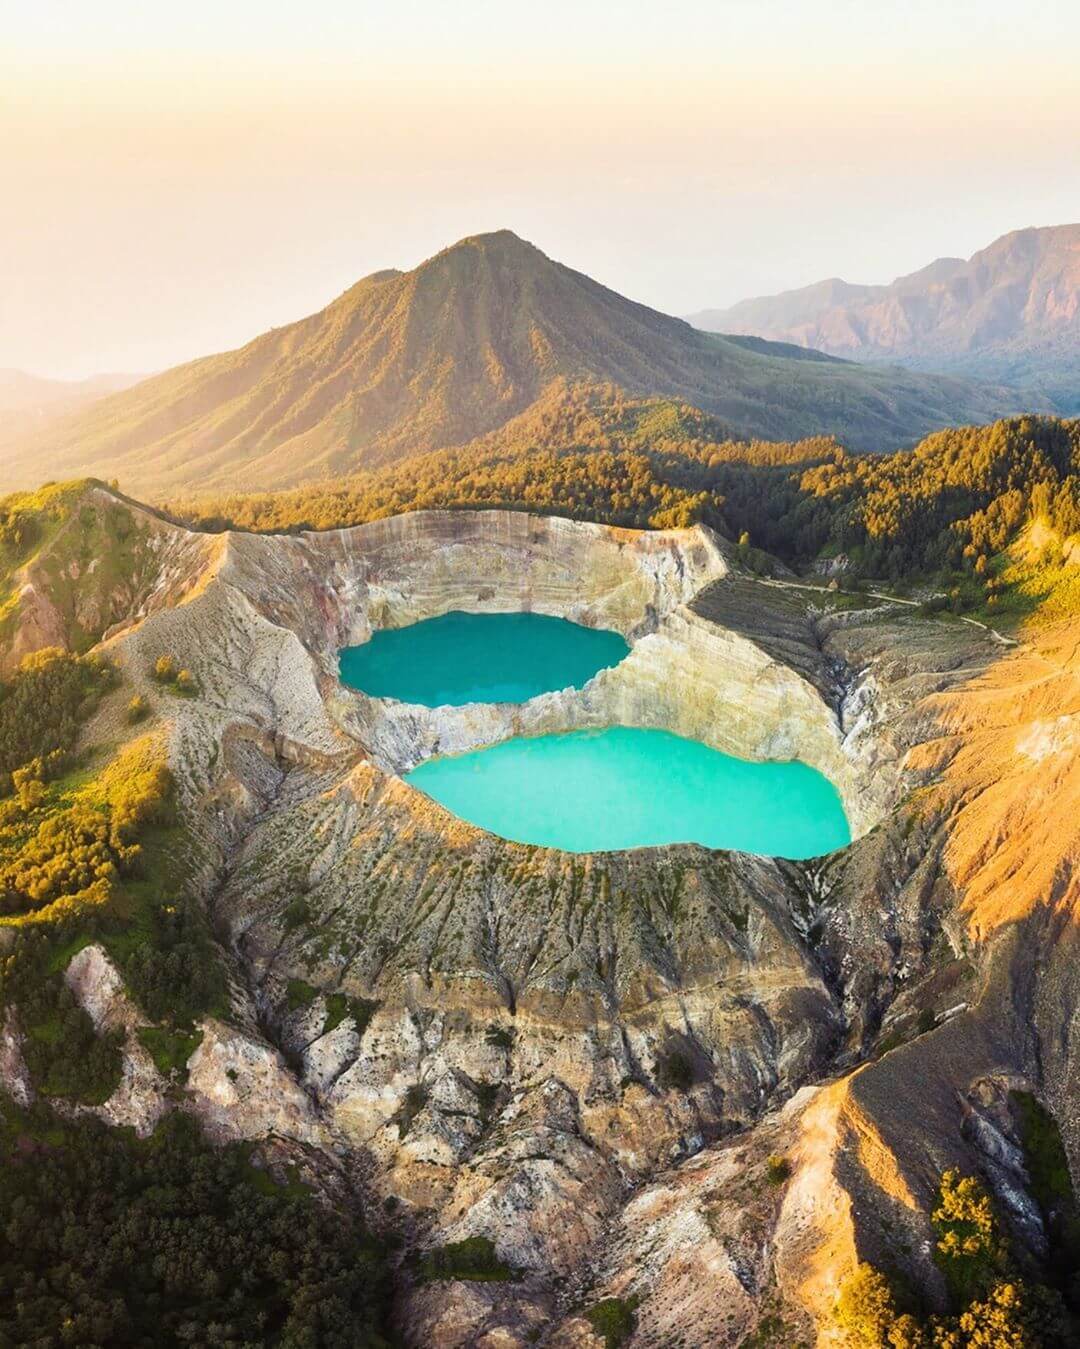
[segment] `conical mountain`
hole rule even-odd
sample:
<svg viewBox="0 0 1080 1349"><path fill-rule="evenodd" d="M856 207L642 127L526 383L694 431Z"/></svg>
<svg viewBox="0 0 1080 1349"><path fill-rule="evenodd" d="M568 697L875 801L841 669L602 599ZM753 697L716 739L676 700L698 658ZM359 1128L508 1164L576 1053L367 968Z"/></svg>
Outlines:
<svg viewBox="0 0 1080 1349"><path fill-rule="evenodd" d="M491 433L527 409L556 383L612 384L632 394L680 398L722 418L735 433L775 439L834 432L854 448L883 448L908 441L948 422L988 420L1019 408L1008 392L899 371L865 369L786 346L717 337L619 295L549 257L508 230L464 239L409 272L375 272L311 317L262 335L239 350L201 359L156 376L55 426L8 458L9 477L38 480L47 460L51 476L92 473L144 494L205 489L275 488L377 466Z"/></svg>

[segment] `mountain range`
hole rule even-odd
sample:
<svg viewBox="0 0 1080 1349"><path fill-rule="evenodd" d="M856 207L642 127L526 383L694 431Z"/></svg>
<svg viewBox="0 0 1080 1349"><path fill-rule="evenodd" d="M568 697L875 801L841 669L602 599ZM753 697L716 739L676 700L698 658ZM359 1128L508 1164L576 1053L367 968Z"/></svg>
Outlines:
<svg viewBox="0 0 1080 1349"><path fill-rule="evenodd" d="M852 449L881 450L909 443L937 427L1046 408L1038 398L961 379L858 365L796 345L714 335L621 296L505 230L462 240L409 272L384 271L365 277L319 313L261 335L240 349L191 362L151 378L0 447L8 482L30 485L40 479L44 462L54 478L92 473L139 493L280 488L355 472L489 436L561 387L612 386L632 396L673 397L720 418L734 436L779 440L834 433Z"/></svg>
<svg viewBox="0 0 1080 1349"><path fill-rule="evenodd" d="M967 259L944 257L887 285L858 285L835 278L772 296L748 299L729 308L705 310L689 317L700 330L752 335L796 344L854 360L899 362L915 370L944 371L973 378L1002 382L1051 400L1061 413L1080 412L1080 223L1046 228L1028 228L1008 233Z"/></svg>
<svg viewBox="0 0 1080 1349"><path fill-rule="evenodd" d="M144 376L119 373L104 373L73 381L47 378L16 369L0 369L0 412L6 415L16 413L41 416L86 403L130 387Z"/></svg>

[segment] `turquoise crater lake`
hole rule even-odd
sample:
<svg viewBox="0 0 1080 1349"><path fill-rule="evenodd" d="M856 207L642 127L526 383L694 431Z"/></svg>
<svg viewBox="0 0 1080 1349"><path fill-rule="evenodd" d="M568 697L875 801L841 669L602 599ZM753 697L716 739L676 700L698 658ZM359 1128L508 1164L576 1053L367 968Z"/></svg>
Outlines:
<svg viewBox="0 0 1080 1349"><path fill-rule="evenodd" d="M583 627L563 619L530 613L475 614L455 611L405 627L376 631L369 642L341 650L339 660L340 677L345 684L375 697L391 697L404 702L432 707L480 702L523 702L542 693L582 686L600 670L618 664L630 650L624 638L616 632Z"/></svg>
<svg viewBox="0 0 1080 1349"><path fill-rule="evenodd" d="M850 843L850 830L836 787L819 772L800 762L750 763L665 731L615 727L515 739L470 753L427 760L405 776L411 784L463 819L509 840L579 853L693 841L709 847L797 859L820 855Z"/></svg>

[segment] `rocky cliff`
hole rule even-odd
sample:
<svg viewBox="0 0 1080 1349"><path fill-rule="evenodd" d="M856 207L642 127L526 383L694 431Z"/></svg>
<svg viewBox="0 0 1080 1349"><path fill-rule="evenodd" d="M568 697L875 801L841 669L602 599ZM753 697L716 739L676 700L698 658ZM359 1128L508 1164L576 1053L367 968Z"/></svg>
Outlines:
<svg viewBox="0 0 1080 1349"><path fill-rule="evenodd" d="M741 575L727 544L702 528L650 535L502 512L417 514L324 535L202 537L126 508L161 560L123 619L111 610L99 635L130 686L152 696L195 858L189 882L228 950L233 975L231 1016L206 1022L182 1092L164 1085L130 1038L123 1086L100 1112L145 1133L164 1109L188 1108L218 1137L270 1138L348 1181L406 1242L398 1275L398 1321L413 1346L599 1345L586 1310L603 1296L637 1300L634 1347L735 1345L762 1327L828 1341L837 1285L857 1260L886 1251L932 1287L927 1211L941 1167L953 1162L990 1173L1027 1243L1038 1243L1030 1186L1000 1103L1011 1085L1037 1089L1057 1111L1075 1163L1075 934L1077 643L1062 630L1010 651L978 627ZM455 819L398 776L425 756L529 733L615 722L668 728L752 758L802 756L837 781L857 837L849 849L801 864L680 846L578 856L508 843ZM633 648L625 661L579 690L545 695L523 705L428 710L364 697L337 682L336 651L379 628L455 609L534 609L620 629ZM415 1254L472 1236L490 1237L510 1278L487 1282L418 1280ZM136 1024L139 1016L102 951L83 949L66 976L98 1025ZM192 668L200 696L160 699L148 671L166 653ZM118 734L117 712L105 704L86 734L101 739ZM11 1035L3 1052L4 1081L25 1091ZM117 504L95 487L93 510Z"/></svg>

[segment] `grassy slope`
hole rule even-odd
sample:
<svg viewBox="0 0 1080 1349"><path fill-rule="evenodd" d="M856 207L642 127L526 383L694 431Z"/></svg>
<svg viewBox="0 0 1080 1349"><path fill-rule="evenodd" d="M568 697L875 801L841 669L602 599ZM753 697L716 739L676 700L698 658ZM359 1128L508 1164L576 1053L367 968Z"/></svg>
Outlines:
<svg viewBox="0 0 1080 1349"><path fill-rule="evenodd" d="M616 385L632 394L675 397L717 415L740 433L774 439L836 433L854 448L881 449L907 442L944 423L987 420L1015 409L1010 395L955 380L824 360L710 335L630 301L548 258L507 231L463 241L410 272L368 277L316 315L258 337L244 348L184 365L107 399L26 447L6 466L13 479L34 480L45 453L57 472L119 477L126 489L154 496L191 488L278 488L398 461L412 454L465 443L492 432L537 403L558 379Z"/></svg>
<svg viewBox="0 0 1080 1349"><path fill-rule="evenodd" d="M101 489L102 484L86 479L54 484L0 498L0 647L10 642L18 626L24 603L23 588L28 584L47 597L57 630L51 643L79 652L88 650L131 601L136 590L156 574L157 560L144 512L131 509L129 503Z"/></svg>

